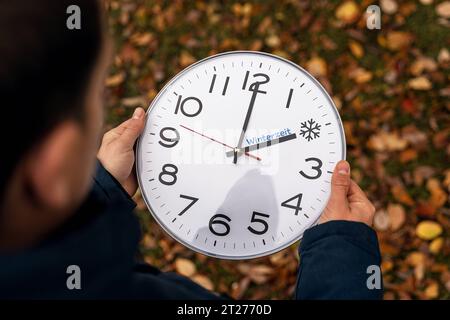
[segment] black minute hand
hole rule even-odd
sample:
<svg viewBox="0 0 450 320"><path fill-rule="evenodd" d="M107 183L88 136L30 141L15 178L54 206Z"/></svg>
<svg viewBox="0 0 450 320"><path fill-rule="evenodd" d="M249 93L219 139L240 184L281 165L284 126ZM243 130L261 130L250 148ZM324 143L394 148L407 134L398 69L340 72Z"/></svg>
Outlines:
<svg viewBox="0 0 450 320"><path fill-rule="evenodd" d="M257 88L256 90L253 91L252 95L248 109L244 122L242 130L237 146L233 152L234 157L233 162L235 165L237 162L238 149L240 149L242 145L242 144L249 122L258 92L259 92Z"/></svg>
<svg viewBox="0 0 450 320"><path fill-rule="evenodd" d="M294 132L293 134L270 140L260 143L250 145L243 148L237 148L233 151L229 151L225 153L227 157L233 156L236 151L239 154L245 153L251 151L257 150L263 148L275 145L280 143L289 141L297 138L297 136Z"/></svg>

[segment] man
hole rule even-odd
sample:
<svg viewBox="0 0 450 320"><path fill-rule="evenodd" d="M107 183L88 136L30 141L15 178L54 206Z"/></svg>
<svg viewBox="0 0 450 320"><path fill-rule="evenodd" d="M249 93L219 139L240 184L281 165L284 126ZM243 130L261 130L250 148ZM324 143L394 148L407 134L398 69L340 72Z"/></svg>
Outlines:
<svg viewBox="0 0 450 320"><path fill-rule="evenodd" d="M135 205L131 197L138 189L133 169L134 161L133 147L144 127L145 113L142 108L135 109L133 117L104 135L99 150L97 148L103 114L101 98L104 77L108 66L109 46L103 28L100 5L96 0L66 1L41 0L38 6L30 6L28 1L18 0L13 2L0 0L0 95L4 104L3 113L4 125L0 127L5 152L0 159L0 298L142 298L165 299L214 299L219 297L187 279L172 273L163 273L153 267L135 261L140 234L137 220L132 212ZM361 189L351 180L349 163L342 161L337 164L332 177L331 197L318 225L305 232L300 248L301 260L296 295L299 299L355 298L373 299L382 297L382 290L367 285L368 267L381 264L376 234L371 228L374 208ZM73 4L79 5L83 14L82 28L76 31L65 28L66 8ZM75 266L81 270L81 288L74 288L68 284L68 266Z"/></svg>

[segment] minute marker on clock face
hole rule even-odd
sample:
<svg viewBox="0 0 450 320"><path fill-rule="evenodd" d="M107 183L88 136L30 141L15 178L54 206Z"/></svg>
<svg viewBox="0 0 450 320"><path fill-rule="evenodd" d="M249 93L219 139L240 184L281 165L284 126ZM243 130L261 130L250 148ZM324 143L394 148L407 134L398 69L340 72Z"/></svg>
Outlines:
<svg viewBox="0 0 450 320"><path fill-rule="evenodd" d="M321 85L303 69L289 61L266 53L239 51L220 54L197 62L176 75L154 99L147 114L147 122L136 152L138 181L145 201L152 215L168 234L187 247L207 255L227 259L245 259L263 256L279 251L301 238L304 231L315 223L327 202L330 191L329 177L338 161L345 158L345 139L339 115L332 101Z"/></svg>

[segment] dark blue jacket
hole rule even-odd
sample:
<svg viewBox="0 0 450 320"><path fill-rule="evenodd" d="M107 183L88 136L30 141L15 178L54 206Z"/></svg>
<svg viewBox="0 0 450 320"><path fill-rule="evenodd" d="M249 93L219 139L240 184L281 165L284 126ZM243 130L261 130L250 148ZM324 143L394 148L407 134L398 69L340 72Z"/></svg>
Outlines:
<svg viewBox="0 0 450 320"><path fill-rule="evenodd" d="M0 255L0 298L31 298L44 299L51 298L76 299L109 298L182 299L216 299L220 297L199 286L188 279L173 273L164 273L149 265L136 262L137 249L140 238L140 228L137 220L132 211L136 205L114 178L99 164L93 187L87 199L74 216L64 225L37 246L14 254ZM366 285L369 276L366 272L368 265L380 265L380 255L375 231L361 223L337 221L323 224L306 231L300 247L301 261L296 297L300 299L334 299L338 298L377 299L382 297L382 290L369 290ZM66 282L71 273L66 273L69 265L78 265L81 271L81 289L68 290Z"/></svg>

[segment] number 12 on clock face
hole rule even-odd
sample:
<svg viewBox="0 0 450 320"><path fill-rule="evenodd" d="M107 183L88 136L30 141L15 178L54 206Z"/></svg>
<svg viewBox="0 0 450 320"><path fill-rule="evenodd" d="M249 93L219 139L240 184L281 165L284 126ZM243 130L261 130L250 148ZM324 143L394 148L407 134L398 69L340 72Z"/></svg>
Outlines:
<svg viewBox="0 0 450 320"><path fill-rule="evenodd" d="M293 63L273 55L259 52L236 51L221 54L204 59L182 71L171 80L153 101L147 115L147 122L136 151L138 179L143 197L153 217L168 234L191 249L210 256L227 259L245 259L263 256L279 251L300 239L304 231L317 221L329 198L331 175L335 164L345 157L345 140L340 117L330 97L319 83L307 72Z"/></svg>

